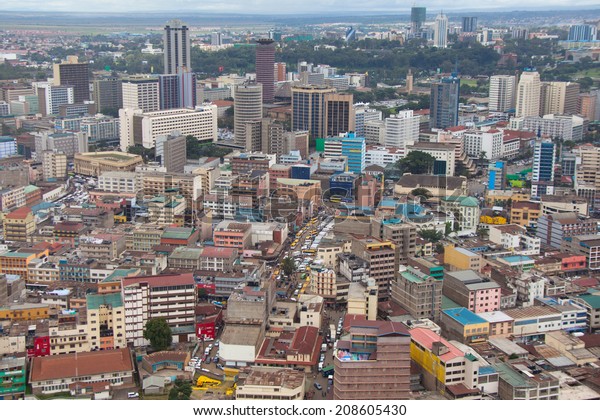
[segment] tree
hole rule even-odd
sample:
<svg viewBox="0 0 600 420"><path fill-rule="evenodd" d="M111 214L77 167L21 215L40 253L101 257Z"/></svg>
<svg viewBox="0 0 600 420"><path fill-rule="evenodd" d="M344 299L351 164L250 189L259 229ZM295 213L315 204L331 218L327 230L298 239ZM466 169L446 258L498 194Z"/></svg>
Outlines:
<svg viewBox="0 0 600 420"><path fill-rule="evenodd" d="M296 268L295 262L291 257L287 257L282 260L282 264L281 267L283 272L285 276L289 277L295 272Z"/></svg>
<svg viewBox="0 0 600 420"><path fill-rule="evenodd" d="M407 154L405 158L399 160L395 165L399 169L401 173L424 174L428 174L432 172L435 159L434 157L424 152L420 151L412 151Z"/></svg>
<svg viewBox="0 0 600 420"><path fill-rule="evenodd" d="M423 229L418 232L418 233L420 237L426 240L428 240L435 243L442 239L443 235L440 231L439 233L436 229Z"/></svg>
<svg viewBox="0 0 600 420"><path fill-rule="evenodd" d="M192 388L190 382L184 382L178 378L174 384L172 389L170 390L168 398L170 400L189 400L192 392Z"/></svg>
<svg viewBox="0 0 600 420"><path fill-rule="evenodd" d="M423 197L425 201L432 197L432 194L428 189L420 187L412 190L410 193L413 197Z"/></svg>
<svg viewBox="0 0 600 420"><path fill-rule="evenodd" d="M146 339L150 341L150 345L154 350L159 351L169 348L172 342L172 334L171 329L164 318L154 318L147 321L144 329L143 336Z"/></svg>

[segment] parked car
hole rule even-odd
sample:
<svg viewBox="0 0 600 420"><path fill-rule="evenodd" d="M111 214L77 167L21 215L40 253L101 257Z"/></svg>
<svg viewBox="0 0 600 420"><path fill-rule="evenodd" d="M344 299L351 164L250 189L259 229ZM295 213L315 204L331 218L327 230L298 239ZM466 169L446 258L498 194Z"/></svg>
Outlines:
<svg viewBox="0 0 600 420"><path fill-rule="evenodd" d="M135 392L128 392L127 397L130 398L139 398L139 393Z"/></svg>
<svg viewBox="0 0 600 420"><path fill-rule="evenodd" d="M321 384L320 384L317 382L315 382L314 385L315 388L320 391L321 389L322 391L322 387Z"/></svg>
<svg viewBox="0 0 600 420"><path fill-rule="evenodd" d="M223 368L222 364L218 364L215 366L219 369L223 370Z"/></svg>
<svg viewBox="0 0 600 420"><path fill-rule="evenodd" d="M216 355L214 358L213 356L212 362L216 364L217 362L218 364L219 359Z"/></svg>

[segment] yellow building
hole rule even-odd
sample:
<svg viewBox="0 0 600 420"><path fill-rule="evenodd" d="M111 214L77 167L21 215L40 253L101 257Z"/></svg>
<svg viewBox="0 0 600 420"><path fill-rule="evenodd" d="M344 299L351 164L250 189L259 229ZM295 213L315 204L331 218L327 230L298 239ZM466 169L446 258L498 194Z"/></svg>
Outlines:
<svg viewBox="0 0 600 420"><path fill-rule="evenodd" d="M48 249L40 252L33 251L29 252L7 252L3 254L0 254L0 273L18 275L27 282L29 279L29 265L34 259L46 257L48 256Z"/></svg>
<svg viewBox="0 0 600 420"><path fill-rule="evenodd" d="M91 294L86 295L87 311L88 339L92 349L102 349L100 350L119 348L123 348L127 346L125 330L125 310L120 291L115 293Z"/></svg>
<svg viewBox="0 0 600 420"><path fill-rule="evenodd" d="M43 304L22 304L20 305L16 305L0 308L0 320L25 321L47 319L49 318L49 305Z"/></svg>
<svg viewBox="0 0 600 420"><path fill-rule="evenodd" d="M458 248L453 245L448 245L444 247L444 264L450 265L450 271L469 270L479 271L482 266L482 259L481 255L460 247Z"/></svg>
<svg viewBox="0 0 600 420"><path fill-rule="evenodd" d="M521 201L517 202L513 202L511 206L510 215L510 224L517 224L524 227L537 225L537 221L541 214L541 206L539 202Z"/></svg>
<svg viewBox="0 0 600 420"><path fill-rule="evenodd" d="M22 242L27 242L30 237L35 231L36 225L34 215L29 207L21 207L5 216L3 221L4 231L4 238L7 241Z"/></svg>
<svg viewBox="0 0 600 420"><path fill-rule="evenodd" d="M90 176L98 176L105 172L134 171L137 166L143 164L143 160L141 156L117 151L108 151L104 152L76 153L74 159L74 173Z"/></svg>
<svg viewBox="0 0 600 420"><path fill-rule="evenodd" d="M422 382L426 389L431 390L435 390L443 392L447 385L454 385L460 383L471 383L477 378L472 376L473 369L466 369L466 364L473 361L467 359L464 353L455 346L428 328L414 328L410 330L411 339L410 350L411 360L418 366L423 376Z"/></svg>

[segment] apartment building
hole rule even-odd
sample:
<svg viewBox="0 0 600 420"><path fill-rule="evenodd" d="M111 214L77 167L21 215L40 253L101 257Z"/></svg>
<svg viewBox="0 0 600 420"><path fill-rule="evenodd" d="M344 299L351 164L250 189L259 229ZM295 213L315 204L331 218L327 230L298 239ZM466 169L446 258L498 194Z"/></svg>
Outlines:
<svg viewBox="0 0 600 420"><path fill-rule="evenodd" d="M555 248L560 250L562 241L573 236L586 235L593 235L598 233L598 220L579 216L577 213L564 213L560 214L555 214L543 215L539 217L537 225L536 236L541 239L541 244Z"/></svg>
<svg viewBox="0 0 600 420"><path fill-rule="evenodd" d="M127 347L125 324L125 309L120 291L115 293L97 294L87 294L86 298L88 337L90 344L91 350L107 350Z"/></svg>
<svg viewBox="0 0 600 420"><path fill-rule="evenodd" d="M4 216L3 224L4 232L4 238L7 241L22 242L27 242L31 236L35 231L36 225L34 215L29 207L21 207Z"/></svg>
<svg viewBox="0 0 600 420"><path fill-rule="evenodd" d="M500 309L501 287L495 282L481 277L474 270L464 270L462 271L455 271L446 273L443 286L443 294L459 305L468 309L476 313L485 312L492 312Z"/></svg>
<svg viewBox="0 0 600 420"><path fill-rule="evenodd" d="M391 287L391 299L409 312L411 316L418 319L423 318L429 318L437 321L440 317L442 294L442 279L437 279L410 265L408 266L401 265L398 273Z"/></svg>
<svg viewBox="0 0 600 420"><path fill-rule="evenodd" d="M395 245L392 241L386 240L379 240L371 236L365 236L353 235L352 238L351 252L369 263L370 271L370 277L374 279L378 287L378 294L380 299L386 299L390 297L390 291L391 285L395 277L397 262Z"/></svg>
<svg viewBox="0 0 600 420"><path fill-rule="evenodd" d="M122 279L122 291L125 308L125 327L127 343L136 346L148 345L148 341L142 337L146 322L151 319L160 318L165 318L172 330L174 342L187 341L190 335L195 336L195 319L196 287L193 274L187 274L131 277Z"/></svg>
<svg viewBox="0 0 600 420"><path fill-rule="evenodd" d="M132 172L112 171L102 173L98 178L98 189L103 191L127 193L137 193L136 178L136 174Z"/></svg>
<svg viewBox="0 0 600 420"><path fill-rule="evenodd" d="M478 271L481 269L483 262L482 256L478 253L473 252L461 247L456 247L453 245L448 245L444 247L444 264L448 265L451 271L466 270L471 270Z"/></svg>

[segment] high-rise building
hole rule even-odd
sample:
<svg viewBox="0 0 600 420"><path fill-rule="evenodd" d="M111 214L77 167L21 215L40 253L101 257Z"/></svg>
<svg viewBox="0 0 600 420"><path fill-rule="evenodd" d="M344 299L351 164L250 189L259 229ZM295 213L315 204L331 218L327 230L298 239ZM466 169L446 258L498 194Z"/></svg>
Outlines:
<svg viewBox="0 0 600 420"><path fill-rule="evenodd" d="M477 32L477 17L462 17L462 33L472 33Z"/></svg>
<svg viewBox="0 0 600 420"><path fill-rule="evenodd" d="M159 85L159 106L161 110L180 108L194 108L196 105L196 74L188 72L181 72L178 74L158 75Z"/></svg>
<svg viewBox="0 0 600 420"><path fill-rule="evenodd" d="M219 46L223 44L222 39L222 33L218 32L214 32L212 33L211 34L211 45L215 46Z"/></svg>
<svg viewBox="0 0 600 420"><path fill-rule="evenodd" d="M377 282L379 298L383 300L389 298L391 285L395 277L395 271L397 270L396 245L390 240L380 240L371 236L364 236L356 235L352 237L351 251L352 253L368 262L370 267L370 276Z"/></svg>
<svg viewBox="0 0 600 420"><path fill-rule="evenodd" d="M439 48L447 48L448 30L448 20L447 16L441 13L435 18L434 33L433 46Z"/></svg>
<svg viewBox="0 0 600 420"><path fill-rule="evenodd" d="M460 90L460 79L454 75L451 77L443 78L438 82L431 83L430 110L430 128L440 128L444 129L458 125L458 110Z"/></svg>
<svg viewBox="0 0 600 420"><path fill-rule="evenodd" d="M347 156L347 171L357 174L363 174L365 167L366 143L364 138L360 137L356 137L354 133L348 133L341 138L342 156Z"/></svg>
<svg viewBox="0 0 600 420"><path fill-rule="evenodd" d="M596 209L600 208L600 148L590 144L579 146L573 150L575 157L576 166L574 187L577 192L577 195L587 199L590 208Z"/></svg>
<svg viewBox="0 0 600 420"><path fill-rule="evenodd" d="M53 65L53 82L55 86L68 85L73 87L74 103L82 103L90 100L89 71L88 63L78 63L78 60L76 56L73 57L69 56L67 61Z"/></svg>
<svg viewBox="0 0 600 420"><path fill-rule="evenodd" d="M122 85L123 103L123 108L135 109L139 109L145 112L159 111L159 83L157 78L151 77L141 77L134 77L124 80Z"/></svg>
<svg viewBox="0 0 600 420"><path fill-rule="evenodd" d="M191 72L191 60L189 34L189 28L178 20L172 20L165 25L163 38L164 44L164 74L176 74L182 71Z"/></svg>
<svg viewBox="0 0 600 420"><path fill-rule="evenodd" d="M353 104L353 94L349 93L330 93L325 95L325 130L327 136L335 136L355 130L355 114Z"/></svg>
<svg viewBox="0 0 600 420"><path fill-rule="evenodd" d="M17 145L16 139L12 137L8 136L0 136L0 159L14 155L16 155L18 150Z"/></svg>
<svg viewBox="0 0 600 420"><path fill-rule="evenodd" d="M597 38L597 27L594 25L580 24L582 25L572 25L569 30L568 40L573 41L595 41Z"/></svg>
<svg viewBox="0 0 600 420"><path fill-rule="evenodd" d="M257 83L244 83L246 84L235 85L234 92L234 142L238 145L245 147L248 141L246 134L247 123L260 122L263 116L262 107L262 100L263 96L262 92L263 86ZM258 139L254 139L260 143L260 130L258 130ZM250 143L256 143L251 140Z"/></svg>
<svg viewBox="0 0 600 420"><path fill-rule="evenodd" d="M490 78L489 97L489 110L493 112L508 112L515 109L516 76L504 75L495 75Z"/></svg>
<svg viewBox="0 0 600 420"><path fill-rule="evenodd" d="M285 82L287 77L287 67L285 62L278 62L274 63L274 78L275 82Z"/></svg>
<svg viewBox="0 0 600 420"><path fill-rule="evenodd" d="M346 29L345 37L345 41L346 43L355 41L356 39L356 29L352 27L350 27Z"/></svg>
<svg viewBox="0 0 600 420"><path fill-rule="evenodd" d="M540 112L541 84L539 73L533 69L526 69L522 74L518 83L516 99L516 117L539 116Z"/></svg>
<svg viewBox="0 0 600 420"><path fill-rule="evenodd" d="M354 400L358 399L377 400L400 400L409 398L410 382L410 335L404 324L387 321L381 321L357 320L346 326L349 331L348 339L339 341L334 357L334 370L333 399L338 400Z"/></svg>
<svg viewBox="0 0 600 420"><path fill-rule="evenodd" d="M426 20L426 7L411 7L411 30L414 35L419 32L423 24Z"/></svg>
<svg viewBox="0 0 600 420"><path fill-rule="evenodd" d="M74 103L74 88L71 86L57 86L47 83L41 82L36 85L36 89L38 97L39 111L42 116L53 115L59 114L60 106Z"/></svg>
<svg viewBox="0 0 600 420"><path fill-rule="evenodd" d="M65 180L67 174L67 155L61 152L48 151L44 151L42 155L42 160L43 176L45 181Z"/></svg>
<svg viewBox="0 0 600 420"><path fill-rule="evenodd" d="M327 94L336 93L335 89L323 86L317 86L312 85L308 86L295 86L291 88L292 100L292 131L308 131L312 139L326 137L325 114L326 105L325 103Z"/></svg>
<svg viewBox="0 0 600 420"><path fill-rule="evenodd" d="M531 188L531 197L540 197L546 194L550 195L554 194L554 177L555 173L556 145L551 140L539 139L535 143L534 148L532 177Z"/></svg>
<svg viewBox="0 0 600 420"><path fill-rule="evenodd" d="M118 77L107 77L106 78L94 80L93 85L93 99L96 105L96 108L99 113L104 113L108 110L117 110L123 107L122 82Z"/></svg>
<svg viewBox="0 0 600 420"><path fill-rule="evenodd" d="M160 159L161 165L166 168L167 172L176 173L183 173L186 162L186 145L187 143L186 136L173 134L157 136L156 141L156 160Z"/></svg>
<svg viewBox="0 0 600 420"><path fill-rule="evenodd" d="M358 137L365 137L365 124L370 121L382 121L382 112L378 110L370 108L367 104L361 104L354 104L355 124L355 132Z"/></svg>
<svg viewBox="0 0 600 420"><path fill-rule="evenodd" d="M411 69L409 68L407 73L406 80L406 84L405 89L408 94L411 94L413 90L413 87L414 77Z"/></svg>
<svg viewBox="0 0 600 420"><path fill-rule="evenodd" d="M400 266L399 272L391 288L391 299L407 310L408 310L411 316L417 319L426 318L434 320L439 320L441 308L443 277L443 267L421 258L416 259L410 258L409 266ZM442 278L436 278L429 274L428 270L441 268ZM420 264L415 264L415 261Z"/></svg>
<svg viewBox="0 0 600 420"><path fill-rule="evenodd" d="M414 116L412 110L403 110L385 119L385 129L384 142L385 146L395 147L406 151L406 147L413 144L418 141L420 117L418 116Z"/></svg>
<svg viewBox="0 0 600 420"><path fill-rule="evenodd" d="M541 99L540 101L541 115L555 114L562 115L572 115L577 113L577 97L580 92L580 86L578 83L566 82L543 82L541 86Z"/></svg>
<svg viewBox="0 0 600 420"><path fill-rule="evenodd" d="M272 103L274 99L274 77L275 49L275 45L273 39L260 39L257 41L256 52L256 59L255 63L256 73L256 82L262 84L262 103Z"/></svg>
<svg viewBox="0 0 600 420"><path fill-rule="evenodd" d="M596 114L597 110L600 105L598 102L598 96L595 92L593 93L582 93L578 95L578 106L577 113L590 121L596 120Z"/></svg>

